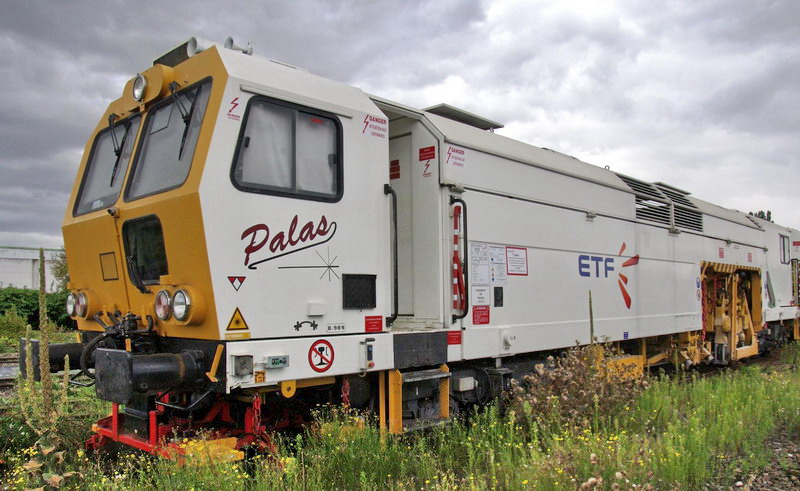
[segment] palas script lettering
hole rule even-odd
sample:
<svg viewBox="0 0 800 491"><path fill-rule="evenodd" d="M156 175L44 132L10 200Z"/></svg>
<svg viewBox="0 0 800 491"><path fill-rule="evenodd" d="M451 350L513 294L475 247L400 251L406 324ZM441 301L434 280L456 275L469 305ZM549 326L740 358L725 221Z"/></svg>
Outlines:
<svg viewBox="0 0 800 491"><path fill-rule="evenodd" d="M257 264L327 242L336 232L336 222L328 222L327 218L323 215L316 224L312 221L307 222L297 231L299 219L296 214L291 222L287 231L280 231L271 237L270 228L265 224L256 224L246 229L241 236L241 240L250 240L244 248L245 257L243 264L254 270ZM261 250L266 245L273 256L256 261L251 264L251 255ZM326 239L315 242L319 237L326 237ZM303 247L294 248L304 244L308 244Z"/></svg>

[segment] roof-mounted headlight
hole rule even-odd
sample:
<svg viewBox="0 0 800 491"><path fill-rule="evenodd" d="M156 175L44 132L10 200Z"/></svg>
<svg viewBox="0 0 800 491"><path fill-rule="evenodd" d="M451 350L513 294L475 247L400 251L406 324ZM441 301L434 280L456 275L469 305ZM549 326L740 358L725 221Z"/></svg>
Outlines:
<svg viewBox="0 0 800 491"><path fill-rule="evenodd" d="M175 292L172 298L172 312L176 320L180 321L184 321L188 319L190 313L191 301L188 292L182 289Z"/></svg>
<svg viewBox="0 0 800 491"><path fill-rule="evenodd" d="M147 85L147 79L141 73L137 73L132 88L132 92L133 98L137 101L141 102L143 99L146 91Z"/></svg>

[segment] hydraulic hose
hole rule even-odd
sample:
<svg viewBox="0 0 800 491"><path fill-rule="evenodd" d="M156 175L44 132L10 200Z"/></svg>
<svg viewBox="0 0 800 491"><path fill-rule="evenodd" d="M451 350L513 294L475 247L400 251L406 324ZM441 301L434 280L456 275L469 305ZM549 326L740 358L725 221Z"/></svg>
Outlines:
<svg viewBox="0 0 800 491"><path fill-rule="evenodd" d="M91 379L95 379L95 375L89 371L88 365L91 354L99 343L109 337L109 333L105 332L94 338L86 344L81 353L80 360L80 365L82 373Z"/></svg>

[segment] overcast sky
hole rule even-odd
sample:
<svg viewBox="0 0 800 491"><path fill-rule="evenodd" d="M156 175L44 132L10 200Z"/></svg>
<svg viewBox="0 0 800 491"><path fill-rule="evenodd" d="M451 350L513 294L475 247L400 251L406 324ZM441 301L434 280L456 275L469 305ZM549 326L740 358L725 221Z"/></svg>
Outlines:
<svg viewBox="0 0 800 491"><path fill-rule="evenodd" d="M0 8L0 245L60 247L60 225L85 142L109 102L119 97L126 81L152 64L152 60L194 34L220 42L229 36L255 45L256 54L298 65L318 74L357 86L368 92L419 108L445 102L507 125L497 133L576 156L582 160L649 181L663 181L714 203L745 211L772 210L775 222L800 229L800 211L795 198L800 185L800 0L619 1L346 1L178 2L120 1L85 2L6 0Z"/></svg>

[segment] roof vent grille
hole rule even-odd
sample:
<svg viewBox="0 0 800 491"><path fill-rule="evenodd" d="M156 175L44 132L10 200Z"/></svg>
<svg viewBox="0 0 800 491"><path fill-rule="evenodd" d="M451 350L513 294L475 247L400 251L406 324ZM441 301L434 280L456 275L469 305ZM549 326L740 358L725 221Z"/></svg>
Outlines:
<svg viewBox="0 0 800 491"><path fill-rule="evenodd" d="M678 189L663 183L658 182L654 184L675 204L675 225L682 228L703 232L703 219L702 214L692 202L686 197L689 193Z"/></svg>
<svg viewBox="0 0 800 491"><path fill-rule="evenodd" d="M620 174L616 174L635 194L635 215L637 219L644 220L701 232L703 228L703 219L702 214L692 202L686 197L689 193L662 183L654 184L639 180Z"/></svg>

